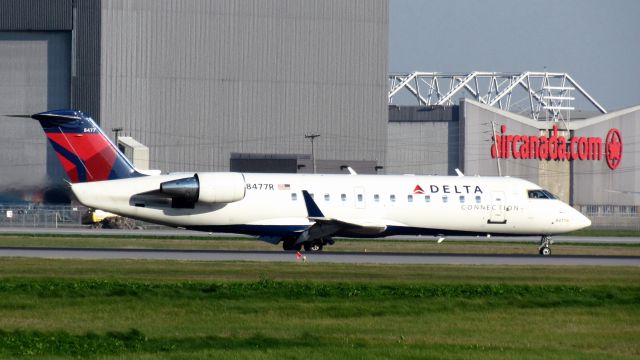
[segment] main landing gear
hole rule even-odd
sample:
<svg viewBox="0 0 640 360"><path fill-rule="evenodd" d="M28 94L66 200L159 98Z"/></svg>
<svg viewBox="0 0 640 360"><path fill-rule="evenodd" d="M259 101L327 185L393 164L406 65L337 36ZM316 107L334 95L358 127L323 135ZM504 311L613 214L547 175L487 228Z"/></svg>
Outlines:
<svg viewBox="0 0 640 360"><path fill-rule="evenodd" d="M300 251L302 248L302 244L296 244L297 238L293 237L294 238L284 238L282 242L283 250L288 251Z"/></svg>
<svg viewBox="0 0 640 360"><path fill-rule="evenodd" d="M539 254L543 256L549 256L551 253L550 246L553 242L551 239L551 237L547 235L542 235L541 238L539 248Z"/></svg>
<svg viewBox="0 0 640 360"><path fill-rule="evenodd" d="M309 242L305 242L303 246L304 246L304 250L308 252L317 252L322 251L324 245L321 240L316 240Z"/></svg>
<svg viewBox="0 0 640 360"><path fill-rule="evenodd" d="M284 251L300 251L303 247L306 252L318 252L322 251L325 245L333 245L334 241L330 238L314 239L316 240L309 241L302 243L296 244L297 238L285 238L282 243Z"/></svg>

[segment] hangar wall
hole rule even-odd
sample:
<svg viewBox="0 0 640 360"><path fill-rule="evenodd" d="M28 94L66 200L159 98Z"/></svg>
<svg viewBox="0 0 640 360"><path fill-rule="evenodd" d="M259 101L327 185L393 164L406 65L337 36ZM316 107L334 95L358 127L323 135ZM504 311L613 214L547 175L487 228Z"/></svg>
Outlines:
<svg viewBox="0 0 640 360"><path fill-rule="evenodd" d="M492 157L493 132L502 137L523 135L529 137L553 136L553 125L558 128L557 136L565 137L565 152L578 145L569 143L570 139L593 141L600 155L600 159L578 158L570 161L565 158L549 160L515 158L510 151L508 157L499 159L502 175L523 178L546 188L590 217L595 227L639 228L640 224L640 160L638 139L640 135L640 106L630 108L585 119L575 119L566 123L538 121L467 99L462 99L459 105L445 107L423 106L389 106L389 130L387 150L387 172L401 173L446 174L448 164L448 173L452 175L455 167L459 167L467 176L498 176L498 160ZM621 137L622 159L618 167L613 169L607 164L607 152L618 146L608 144L607 137L611 129L617 129ZM523 141L517 141L516 149L522 152Z"/></svg>
<svg viewBox="0 0 640 360"><path fill-rule="evenodd" d="M612 171L605 160L596 162L590 161L574 162L573 183L575 188L574 195L574 203L580 205L640 205L640 143L640 105L585 120L575 131L575 135L590 137L601 137L604 141L610 129L617 128L622 136L623 154L619 167Z"/></svg>
<svg viewBox="0 0 640 360"><path fill-rule="evenodd" d="M60 177L62 173L54 154L47 144L38 123L29 119L3 116L30 114L52 108L64 108L70 105L71 36L72 22L71 0L54 0L45 2L32 0L19 1L15 0L3 0L0 4L0 170L0 189L21 191L22 189L47 186L48 180L47 173Z"/></svg>
<svg viewBox="0 0 640 360"><path fill-rule="evenodd" d="M124 127L123 133L132 136L151 148L150 166L164 171L205 170L220 171L229 169L230 153L310 153L310 145L303 135L312 132L322 135L316 141L317 159L342 159L373 160L384 163L387 128L386 95L388 8L386 0L372 2L318 1L154 1L119 1L103 0L101 4L100 121L104 128Z"/></svg>
<svg viewBox="0 0 640 360"><path fill-rule="evenodd" d="M458 165L458 152L459 148L458 137L459 128L458 115L458 107L424 107L406 106L400 107L392 105L389 108L388 140L385 170L385 174L419 174L442 175L453 175Z"/></svg>
<svg viewBox="0 0 640 360"><path fill-rule="evenodd" d="M550 190L564 200L578 206L599 206L603 205L632 206L640 205L640 165L638 141L640 114L640 106L637 106L583 120L575 120L568 123L570 132L562 131L558 134L567 138L576 137L596 138L601 140L601 160L581 161L522 159L501 159L502 174L528 179ZM550 136L550 131L538 130L546 127L551 129L554 124L534 120L472 101L466 100L462 109L461 126L465 140L463 155L464 166L466 174L497 175L496 160L490 156L491 133L487 133L492 121L496 123L496 131L500 134L499 129L501 125L506 125L506 134L541 135ZM606 163L606 137L611 128L618 129L622 137L624 150L622 160L618 168L612 170ZM565 128L565 124L555 123L561 129Z"/></svg>
<svg viewBox="0 0 640 360"><path fill-rule="evenodd" d="M131 135L150 147L151 167L168 171L200 170L207 171L228 170L231 153L308 154L311 149L304 133L321 134L315 141L316 159L343 164L342 159L363 164L384 164L387 132L386 90L388 21L388 1L346 2L335 0L324 1L236 0L209 1L101 0L84 1L64 0L0 0L0 114L31 114L49 109L73 107L89 114L112 136L112 127L124 127L123 135ZM47 145L37 124L29 120L0 117L0 164L3 170L0 182L0 192L6 191L9 182L41 188L60 178L60 168ZM27 45L22 52L13 50L16 44Z"/></svg>
<svg viewBox="0 0 640 360"><path fill-rule="evenodd" d="M545 124L517 114L505 111L471 100L461 100L461 138L464 138L461 161L465 175L498 176L498 160L491 157L491 151L493 132L499 135L502 125L506 126L506 133L533 136L547 135L539 128ZM563 161L542 161L535 159L499 159L502 176L512 176L529 180L549 190L564 201L570 202L571 191L570 184L571 171L569 162Z"/></svg>
<svg viewBox="0 0 640 360"><path fill-rule="evenodd" d="M88 97L96 86L92 79L84 76L86 65L93 62L93 58L85 56L87 50L99 55L99 42L95 42L95 33L86 28L86 24L94 24L90 11L98 2L79 1L74 16L73 0L53 0L49 1L27 0L1 0L0 5L0 170L0 192L14 191L21 192L50 187L62 183L63 172L53 151L46 142L38 123L30 119L2 116L6 114L22 115L74 106L86 109L98 109L98 99ZM82 34L77 33L80 28Z"/></svg>
<svg viewBox="0 0 640 360"><path fill-rule="evenodd" d="M72 29L72 6L73 0L2 0L0 3L0 31L68 31Z"/></svg>

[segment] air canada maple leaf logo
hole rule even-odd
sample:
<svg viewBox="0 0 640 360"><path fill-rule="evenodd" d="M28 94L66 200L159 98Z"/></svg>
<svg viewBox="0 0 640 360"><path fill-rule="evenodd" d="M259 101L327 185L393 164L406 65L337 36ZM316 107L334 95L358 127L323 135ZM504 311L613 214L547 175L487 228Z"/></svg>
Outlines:
<svg viewBox="0 0 640 360"><path fill-rule="evenodd" d="M421 185L416 185L413 191L414 194L424 194L424 190L419 186Z"/></svg>
<svg viewBox="0 0 640 360"><path fill-rule="evenodd" d="M611 128L606 137L605 148L606 160L608 165L610 169L615 170L620 164L622 157L623 146L621 134L617 128Z"/></svg>

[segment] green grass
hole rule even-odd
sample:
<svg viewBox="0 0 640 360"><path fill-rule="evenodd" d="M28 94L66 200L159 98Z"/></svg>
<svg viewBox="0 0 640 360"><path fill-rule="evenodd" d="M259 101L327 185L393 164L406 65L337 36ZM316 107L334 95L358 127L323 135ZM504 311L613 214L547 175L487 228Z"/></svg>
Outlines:
<svg viewBox="0 0 640 360"><path fill-rule="evenodd" d="M588 228L565 234L568 236L576 236L599 237L640 237L640 230L624 229L598 229Z"/></svg>
<svg viewBox="0 0 640 360"><path fill-rule="evenodd" d="M215 359L370 359L374 358L501 359L590 359L595 358L634 359L640 355L640 267L578 267L367 265L296 263L293 259L290 263L145 261L115 261L8 259L0 260L0 357L65 359L69 358L142 359L170 358Z"/></svg>
<svg viewBox="0 0 640 360"><path fill-rule="evenodd" d="M63 247L96 248L141 248L174 249L231 250L252 250L281 251L281 245L273 245L251 238L240 238L178 237L97 235L83 236L75 235L37 234L33 235L22 234L18 235L4 234L0 236L0 246ZM325 247L325 251L334 252L343 252L347 251L433 253L469 253L492 254L537 254L537 244L528 242L464 241L446 241L440 245L436 243L435 238L426 237L422 239L405 240L373 239L338 239L335 245ZM558 255L597 255L620 256L640 256L640 244L556 243L553 247L553 254Z"/></svg>

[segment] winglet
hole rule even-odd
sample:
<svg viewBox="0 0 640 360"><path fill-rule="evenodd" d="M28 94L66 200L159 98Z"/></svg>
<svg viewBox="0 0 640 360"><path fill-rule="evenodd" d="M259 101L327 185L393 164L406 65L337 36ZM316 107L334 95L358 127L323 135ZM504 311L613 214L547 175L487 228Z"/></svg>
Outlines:
<svg viewBox="0 0 640 360"><path fill-rule="evenodd" d="M324 215L319 208L311 196L306 190L302 190L303 195L308 214L308 217L320 217L318 218L324 217Z"/></svg>

